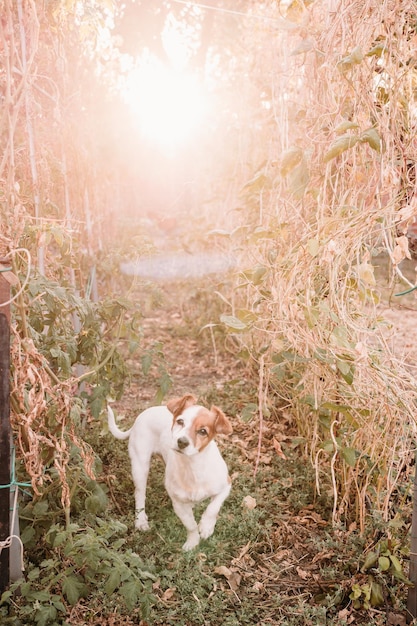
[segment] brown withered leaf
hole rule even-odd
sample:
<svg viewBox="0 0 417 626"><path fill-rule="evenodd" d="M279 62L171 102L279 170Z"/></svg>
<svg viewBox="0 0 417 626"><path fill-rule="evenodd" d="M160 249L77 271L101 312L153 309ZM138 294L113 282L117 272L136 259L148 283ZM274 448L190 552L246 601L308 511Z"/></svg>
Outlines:
<svg viewBox="0 0 417 626"><path fill-rule="evenodd" d="M403 614L397 613L389 613L387 620L387 626L406 626L406 618Z"/></svg>
<svg viewBox="0 0 417 626"><path fill-rule="evenodd" d="M174 587L166 589L161 598L162 601L168 601L172 599L175 593L176 589L176 587Z"/></svg>
<svg viewBox="0 0 417 626"><path fill-rule="evenodd" d="M273 440L273 446L277 454L281 459L286 460L286 457L282 450L280 442L274 437Z"/></svg>
<svg viewBox="0 0 417 626"><path fill-rule="evenodd" d="M310 573L306 571L299 567L296 567L296 571L298 575L302 580L306 580L310 578Z"/></svg>
<svg viewBox="0 0 417 626"><path fill-rule="evenodd" d="M214 572L217 574L225 577L228 583L231 590L236 592L240 585L242 577L236 570L232 570L225 566L219 566L214 569Z"/></svg>
<svg viewBox="0 0 417 626"><path fill-rule="evenodd" d="M256 499L249 495L248 495L244 497L242 503L245 508L249 510L253 510L257 505Z"/></svg>

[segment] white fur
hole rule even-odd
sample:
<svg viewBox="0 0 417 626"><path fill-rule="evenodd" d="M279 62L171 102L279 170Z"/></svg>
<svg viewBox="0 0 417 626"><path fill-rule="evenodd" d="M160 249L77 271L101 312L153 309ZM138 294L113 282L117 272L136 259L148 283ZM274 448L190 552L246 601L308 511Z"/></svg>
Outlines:
<svg viewBox="0 0 417 626"><path fill-rule="evenodd" d="M189 394L182 398L173 400L166 406L151 407L141 413L130 430L122 431L117 427L112 409L108 406L108 422L110 432L118 439L129 439L129 452L135 489L136 528L146 531L149 527L145 506L147 480L152 454L160 454L166 463L165 478L165 487L172 501L174 510L187 530L187 540L183 546L183 550L189 550L197 546L201 538L206 538L212 535L221 506L229 494L231 485L227 467L213 438L217 432L230 434L232 430L230 423L221 411L214 406L209 410L195 404L195 399ZM210 502L202 515L199 525L195 520L193 510L195 504L210 497Z"/></svg>

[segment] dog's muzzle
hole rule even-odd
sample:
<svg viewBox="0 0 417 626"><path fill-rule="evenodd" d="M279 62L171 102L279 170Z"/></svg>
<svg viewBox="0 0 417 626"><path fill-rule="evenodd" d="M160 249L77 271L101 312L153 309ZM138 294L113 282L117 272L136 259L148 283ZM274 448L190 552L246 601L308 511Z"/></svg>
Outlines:
<svg viewBox="0 0 417 626"><path fill-rule="evenodd" d="M189 442L187 438L183 437L180 437L177 441L177 445L179 449L179 450L183 450L187 447L188 447L190 442Z"/></svg>

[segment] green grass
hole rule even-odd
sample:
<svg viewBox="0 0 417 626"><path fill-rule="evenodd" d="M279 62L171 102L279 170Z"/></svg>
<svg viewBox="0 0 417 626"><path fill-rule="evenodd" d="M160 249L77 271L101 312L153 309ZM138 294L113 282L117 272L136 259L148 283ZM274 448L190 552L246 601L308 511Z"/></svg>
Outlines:
<svg viewBox="0 0 417 626"><path fill-rule="evenodd" d="M333 530L328 521L331 515L331 502L327 497L316 498L313 472L307 461L296 450L286 449L287 461L274 456L265 466L261 464L257 477L253 478L253 466L237 446L222 445L233 480L233 488L223 507L213 537L201 542L197 549L189 553L183 553L181 547L185 539L185 531L175 514L163 487L163 464L153 461L148 487L148 514L152 529L145 534L133 529L133 488L125 474L129 463L125 446L117 444L115 467L109 468L123 483L114 486L116 500L127 508L123 520L129 527L127 543L157 575L154 591L156 598L146 618L150 624L164 626L180 624L181 626L267 624L344 624L337 612L349 604L350 583L358 573L366 539L352 531L348 541L343 542L344 532ZM242 503L248 494L256 500L256 507L251 511ZM356 623L366 623L366 615L359 612ZM378 624L378 612L371 623Z"/></svg>
<svg viewBox="0 0 417 626"><path fill-rule="evenodd" d="M253 475L257 438L256 429L235 422L235 435L219 442L233 478L232 490L221 511L214 535L187 554L180 549L185 540L185 530L173 510L163 485L164 464L156 458L152 463L147 494L147 506L151 529L145 533L134 529L134 498L127 444L100 433L98 424L92 426L88 438L101 459L99 481L109 500L98 512L89 510L80 490L72 515L74 531L66 536L63 520L57 519L56 507L42 517L42 533L26 548L27 574L33 581L31 593L25 598L17 598L9 609L0 609L4 624L33 624L33 602L41 597L38 625L47 626L58 624L77 626L99 623L103 626L127 626L133 624L160 626L320 625L345 626L344 613L357 624L382 625L386 617L385 608L353 610L349 596L353 584L366 586L370 573L360 571L367 546L376 544L387 528L371 526L367 537L361 537L354 529L332 528L330 523L332 502L323 484L323 495L318 497L315 491L315 477L310 464L290 442L282 444L286 459L270 453L270 445L264 445L269 454L262 455L257 476ZM401 611L407 588L386 575L383 582L388 607ZM82 596L74 599L72 606L60 587L66 577L74 576L86 585ZM114 569L120 569L133 585L127 593L122 580L109 594L104 591ZM68 612L57 621L50 620L50 593L58 604L61 597ZM53 544L57 530L48 531L48 524L56 523L73 548L67 548L65 543ZM244 505L246 496L253 497L254 509ZM90 556L92 545L98 557ZM201 514L204 505L197 508L197 516ZM141 575L141 571L150 573L151 578ZM133 582L139 571L138 584Z"/></svg>

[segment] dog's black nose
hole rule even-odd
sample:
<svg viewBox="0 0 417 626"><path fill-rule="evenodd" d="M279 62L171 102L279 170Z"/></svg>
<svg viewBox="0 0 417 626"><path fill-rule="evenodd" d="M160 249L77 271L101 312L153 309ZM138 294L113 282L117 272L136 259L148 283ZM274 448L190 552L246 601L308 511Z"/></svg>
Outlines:
<svg viewBox="0 0 417 626"><path fill-rule="evenodd" d="M185 449L189 444L189 441L184 437L180 437L177 441L178 448L181 450Z"/></svg>

